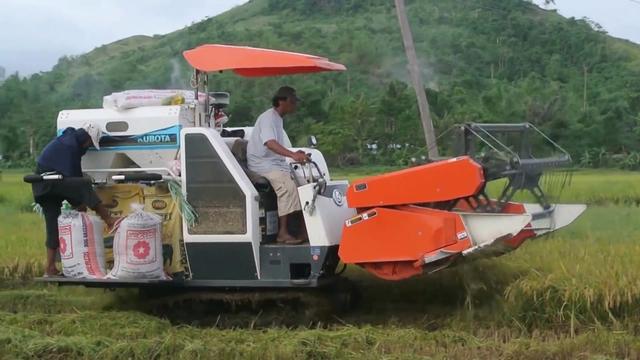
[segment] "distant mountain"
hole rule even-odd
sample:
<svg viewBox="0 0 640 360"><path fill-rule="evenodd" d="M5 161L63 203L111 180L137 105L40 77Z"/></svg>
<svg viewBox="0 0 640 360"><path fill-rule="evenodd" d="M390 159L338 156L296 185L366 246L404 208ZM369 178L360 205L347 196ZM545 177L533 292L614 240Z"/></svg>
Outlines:
<svg viewBox="0 0 640 360"><path fill-rule="evenodd" d="M182 51L206 43L240 44L318 54L345 64L350 70L345 73L244 80L230 73L212 76L213 88L232 92L231 125L249 125L269 105L270 94L282 83L294 85L305 99L298 114L286 126L294 141L302 142L306 134L315 133L332 162L392 163L405 161L408 151L386 150L373 156L366 151L365 144L377 142L382 150L389 143L424 145L413 93L406 85L407 78L406 63L393 3L387 0L252 0L227 12L162 36L136 36L97 48L82 56L62 58L52 71L32 76L26 81L11 76L0 88L0 137L8 145L14 159L25 155L28 149L27 136L34 136L39 148L53 135L57 111L64 108L99 107L103 95L124 89L188 87L190 71L181 55ZM640 151L640 45L607 36L583 20L567 19L522 0L407 0L407 8L438 133L455 123L470 121L508 122L531 121L547 131L577 158L590 151L626 152Z"/></svg>

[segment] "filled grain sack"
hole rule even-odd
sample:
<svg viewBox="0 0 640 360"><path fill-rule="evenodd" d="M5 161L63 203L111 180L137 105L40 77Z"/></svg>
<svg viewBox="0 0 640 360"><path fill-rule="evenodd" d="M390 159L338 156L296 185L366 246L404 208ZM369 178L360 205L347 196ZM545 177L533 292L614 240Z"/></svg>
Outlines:
<svg viewBox="0 0 640 360"><path fill-rule="evenodd" d="M70 210L64 210L58 219L59 241L59 249L64 276L73 278L100 279L105 277L105 267L103 233L104 224L100 218L81 212Z"/></svg>
<svg viewBox="0 0 640 360"><path fill-rule="evenodd" d="M103 108L119 110L123 110L140 107L150 106L173 105L177 105L194 102L195 96L194 91L186 90L160 90L148 89L146 90L129 90L121 92L117 92L103 97ZM199 93L198 97L199 103L204 103L206 97L206 93ZM212 97L209 101L213 101Z"/></svg>
<svg viewBox="0 0 640 360"><path fill-rule="evenodd" d="M167 279L163 267L162 240L162 220L160 216L143 211L143 204L133 204L134 211L121 221L115 233L113 245L114 266L107 277L115 279Z"/></svg>

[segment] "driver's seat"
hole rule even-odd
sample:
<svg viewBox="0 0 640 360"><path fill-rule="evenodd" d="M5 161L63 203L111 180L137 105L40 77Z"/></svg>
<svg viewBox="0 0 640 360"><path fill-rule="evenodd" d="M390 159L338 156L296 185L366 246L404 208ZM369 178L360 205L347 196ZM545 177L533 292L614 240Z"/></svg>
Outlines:
<svg viewBox="0 0 640 360"><path fill-rule="evenodd" d="M268 180L264 177L252 171L248 168L247 159L247 147L248 141L244 139L236 139L231 148L232 153L250 180L259 192L269 192L272 188Z"/></svg>

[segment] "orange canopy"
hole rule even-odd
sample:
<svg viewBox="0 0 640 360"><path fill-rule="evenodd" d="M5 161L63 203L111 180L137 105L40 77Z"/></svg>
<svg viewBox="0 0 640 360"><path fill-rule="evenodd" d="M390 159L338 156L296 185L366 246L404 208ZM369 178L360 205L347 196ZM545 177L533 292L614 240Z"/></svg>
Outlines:
<svg viewBox="0 0 640 360"><path fill-rule="evenodd" d="M249 47L211 44L206 44L183 52L184 57L191 66L200 71L209 72L228 70L232 70L241 76L252 77L283 75L329 71L343 71L347 69L344 65L331 62L326 58L305 54Z"/></svg>

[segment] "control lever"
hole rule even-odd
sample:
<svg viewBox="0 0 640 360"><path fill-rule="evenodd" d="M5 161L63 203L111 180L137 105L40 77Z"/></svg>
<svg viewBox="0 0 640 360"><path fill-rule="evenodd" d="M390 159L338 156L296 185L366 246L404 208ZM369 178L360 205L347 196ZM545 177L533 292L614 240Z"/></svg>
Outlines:
<svg viewBox="0 0 640 360"><path fill-rule="evenodd" d="M308 157L308 162L306 162L310 165L308 165L309 173L307 180L308 183L312 183L313 181L313 172L311 166L310 166L312 162L311 157L311 153L306 153L307 159Z"/></svg>
<svg viewBox="0 0 640 360"><path fill-rule="evenodd" d="M323 193L326 187L326 181L324 178L320 178L316 183L313 188L314 192L311 202L306 204L304 210L310 214L308 215L313 215L313 214L315 210L315 204L317 197L320 193Z"/></svg>
<svg viewBox="0 0 640 360"><path fill-rule="evenodd" d="M294 161L289 163L290 170L292 179L293 179L297 186L306 185L300 183L297 176L295 176L295 172L299 169L303 170L302 171L302 177L306 182L307 184L314 183L313 167L314 169L314 166L318 174L319 179L324 178L323 174L320 168L316 162L310 159L311 153L305 153L309 158L308 162L300 162ZM305 168L309 171L308 175Z"/></svg>

